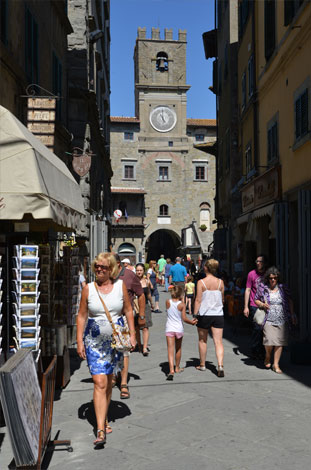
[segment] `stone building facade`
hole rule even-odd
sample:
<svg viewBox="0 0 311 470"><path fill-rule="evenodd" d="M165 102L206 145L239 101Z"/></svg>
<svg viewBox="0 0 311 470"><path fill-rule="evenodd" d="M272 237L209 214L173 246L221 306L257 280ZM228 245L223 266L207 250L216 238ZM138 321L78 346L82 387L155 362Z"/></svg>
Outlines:
<svg viewBox="0 0 311 470"><path fill-rule="evenodd" d="M110 179L112 174L109 151L110 99L110 0L68 0L68 15L74 31L68 39L68 113L69 129L72 135L71 152L80 155L92 153L90 170L82 176L75 175L79 182L84 200L84 204L87 214L87 222L84 232L79 235L86 240L86 248L85 255L93 259L96 254L103 251L107 251L110 243Z"/></svg>
<svg viewBox="0 0 311 470"><path fill-rule="evenodd" d="M112 249L130 258L134 262L145 259L157 258L161 254L172 257L178 254L186 254L188 247L182 247L181 231L195 219L199 225L207 225L205 235L212 243L214 227L215 157L196 148L197 143L215 143L216 120L198 119L187 119L187 92L190 86L186 84L186 32L179 30L178 40L174 40L172 30L165 29L165 37L161 40L159 28L152 28L152 38L146 38L146 28L139 28L134 53L135 81L135 117L111 117L111 158L113 170L112 185L113 211L120 209L123 217L113 222L112 231Z"/></svg>

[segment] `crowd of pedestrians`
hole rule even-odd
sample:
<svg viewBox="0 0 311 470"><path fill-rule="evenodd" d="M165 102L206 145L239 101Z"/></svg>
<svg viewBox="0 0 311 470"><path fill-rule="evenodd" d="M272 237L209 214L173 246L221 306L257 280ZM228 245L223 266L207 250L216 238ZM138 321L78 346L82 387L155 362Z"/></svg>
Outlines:
<svg viewBox="0 0 311 470"><path fill-rule="evenodd" d="M86 359L93 379L94 389L93 399L97 423L97 433L94 446L103 445L106 441L106 435L112 431L107 420L107 415L113 386L120 385L120 399L130 399L128 379L130 352L120 353L111 347L113 324L124 325L124 314L129 327L132 350L140 352L147 358L150 352L149 344L152 313L158 314L162 313L159 308L159 286L163 292L170 292L170 299L166 299L166 317L165 334L166 338L169 369L166 380L173 381L175 375L185 370L180 366L184 331L183 323L197 326L198 338L199 364L196 369L201 372L206 370L207 341L209 331L213 339L217 363L217 377L225 377L223 335L225 313L235 315L236 311L248 318L252 326L251 345L251 356L264 360L264 367L278 373L282 373L279 364L283 347L287 344L290 325L295 325L297 321L288 288L280 282L280 272L274 267L267 268L267 261L264 255L257 255L254 269L248 273L245 287L242 278L231 281L225 273L219 273L219 262L214 259L204 260L199 267L191 260L177 257L174 263L162 254L159 259L133 265L128 258L121 260L118 254L108 253L100 253L92 262L92 270L96 280L83 286L77 321L77 352L82 359ZM264 319L260 325L255 322L258 308L264 312Z"/></svg>

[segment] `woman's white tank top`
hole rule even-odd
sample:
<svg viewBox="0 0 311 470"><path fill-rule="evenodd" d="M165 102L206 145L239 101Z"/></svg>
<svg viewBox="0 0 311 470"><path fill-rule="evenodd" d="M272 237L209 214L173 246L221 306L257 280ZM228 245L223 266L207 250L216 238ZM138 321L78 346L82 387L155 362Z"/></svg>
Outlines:
<svg viewBox="0 0 311 470"><path fill-rule="evenodd" d="M198 314L201 316L223 316L223 309L222 294L220 290L221 280L219 281L219 285L217 290L208 290L203 280L201 280L206 290L202 294L202 299L200 307Z"/></svg>
<svg viewBox="0 0 311 470"><path fill-rule="evenodd" d="M173 302L171 298L169 301L170 302L170 306L167 310L166 332L170 332L183 333L184 329L181 317L181 311L177 308L181 301Z"/></svg>
<svg viewBox="0 0 311 470"><path fill-rule="evenodd" d="M116 323L120 316L122 312L123 306L123 280L118 280L114 282L113 287L111 292L107 294L99 293L105 303L110 314L113 322ZM106 315L105 310L97 292L94 282L88 284L89 289L88 302L88 314L89 318L94 318L98 317L107 318Z"/></svg>

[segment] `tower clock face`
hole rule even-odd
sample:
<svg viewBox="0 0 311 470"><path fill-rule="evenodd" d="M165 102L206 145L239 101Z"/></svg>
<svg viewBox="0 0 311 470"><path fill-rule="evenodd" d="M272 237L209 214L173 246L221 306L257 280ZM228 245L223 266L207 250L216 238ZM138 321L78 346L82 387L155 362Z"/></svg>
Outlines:
<svg viewBox="0 0 311 470"><path fill-rule="evenodd" d="M170 108L166 106L158 106L151 111L150 116L150 123L155 130L159 132L167 132L171 130L175 127L177 121L177 117L175 111Z"/></svg>

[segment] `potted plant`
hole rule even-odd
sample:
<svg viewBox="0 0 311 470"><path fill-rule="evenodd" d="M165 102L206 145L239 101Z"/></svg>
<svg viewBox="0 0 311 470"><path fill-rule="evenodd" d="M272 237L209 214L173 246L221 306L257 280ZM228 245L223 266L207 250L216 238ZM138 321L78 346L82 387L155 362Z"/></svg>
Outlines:
<svg viewBox="0 0 311 470"><path fill-rule="evenodd" d="M201 224L203 225L199 225L201 226L199 227L201 231L206 231L207 227L205 224Z"/></svg>

